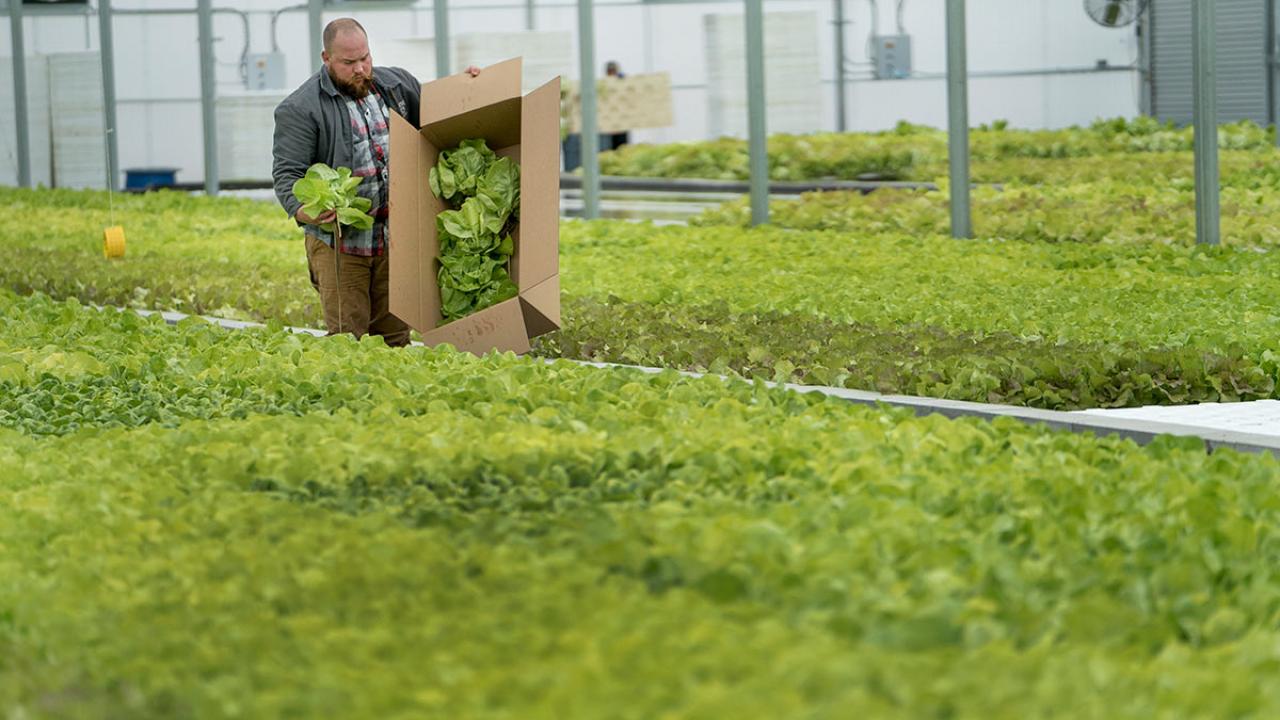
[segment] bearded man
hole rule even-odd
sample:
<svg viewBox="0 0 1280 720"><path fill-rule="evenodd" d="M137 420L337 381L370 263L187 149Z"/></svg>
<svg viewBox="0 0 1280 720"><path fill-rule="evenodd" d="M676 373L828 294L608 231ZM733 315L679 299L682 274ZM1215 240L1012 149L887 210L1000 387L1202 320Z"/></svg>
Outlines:
<svg viewBox="0 0 1280 720"><path fill-rule="evenodd" d="M419 126L420 82L404 69L373 67L366 31L355 19L345 18L332 21L323 29L323 67L276 107L273 152L273 177L275 194L288 215L304 229L311 283L319 293L328 334L379 335L391 347L409 344L410 328L389 311L388 279L389 112L396 112L415 127ZM353 176L363 177L356 194L371 201L372 228L365 231L343 226L336 247L334 234L320 226L335 221L335 213L329 210L313 218L305 213L292 191L293 184L315 163L351 168ZM474 77L480 70L470 66L466 72Z"/></svg>

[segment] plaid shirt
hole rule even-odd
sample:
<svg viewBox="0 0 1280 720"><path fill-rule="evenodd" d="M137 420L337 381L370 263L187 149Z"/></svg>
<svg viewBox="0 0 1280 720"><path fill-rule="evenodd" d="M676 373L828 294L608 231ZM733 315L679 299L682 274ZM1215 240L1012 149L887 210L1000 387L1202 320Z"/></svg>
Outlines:
<svg viewBox="0 0 1280 720"><path fill-rule="evenodd" d="M369 199L373 203L369 213L375 221L371 230L356 230L347 226L343 227L340 252L364 257L385 255L388 239L388 167L389 121L388 110L381 97L374 91L360 100L345 97L350 117L354 158L352 175L364 178L357 190L358 195ZM333 247L333 234L314 225L306 225L306 232Z"/></svg>

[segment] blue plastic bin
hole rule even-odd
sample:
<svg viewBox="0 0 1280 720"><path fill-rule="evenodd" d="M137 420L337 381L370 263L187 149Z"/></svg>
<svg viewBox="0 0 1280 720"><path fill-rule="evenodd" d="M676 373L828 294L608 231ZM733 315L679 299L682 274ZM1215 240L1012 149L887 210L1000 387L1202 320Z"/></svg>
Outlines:
<svg viewBox="0 0 1280 720"><path fill-rule="evenodd" d="M125 190L147 190L172 186L176 184L175 175L179 168L128 168L124 170L126 175Z"/></svg>

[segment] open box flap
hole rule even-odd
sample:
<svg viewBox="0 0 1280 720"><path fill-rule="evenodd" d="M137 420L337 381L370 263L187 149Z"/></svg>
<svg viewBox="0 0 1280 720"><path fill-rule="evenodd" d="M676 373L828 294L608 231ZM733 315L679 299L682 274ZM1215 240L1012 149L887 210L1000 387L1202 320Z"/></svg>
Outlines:
<svg viewBox="0 0 1280 720"><path fill-rule="evenodd" d="M420 123L424 126L471 110L509 99L521 97L522 59L518 57L483 68L479 76L473 78L464 72L423 84L420 109Z"/></svg>
<svg viewBox="0 0 1280 720"><path fill-rule="evenodd" d="M432 160L433 148L420 137L418 129L393 112L390 121L390 176L399 180L390 184L389 199L389 300L391 313L421 332L433 325L438 307L438 292L430 297L433 286L422 282L422 277L433 277L433 261L435 250L434 206L429 191L424 197L425 173Z"/></svg>
<svg viewBox="0 0 1280 720"><path fill-rule="evenodd" d="M560 78L555 78L524 97L521 109L521 203L520 234L523 244L520 253L517 282L522 290L533 287L558 274L559 181L560 155Z"/></svg>
<svg viewBox="0 0 1280 720"><path fill-rule="evenodd" d="M530 339L554 331L561 326L560 307L560 288L559 279L557 275L520 294L525 323Z"/></svg>

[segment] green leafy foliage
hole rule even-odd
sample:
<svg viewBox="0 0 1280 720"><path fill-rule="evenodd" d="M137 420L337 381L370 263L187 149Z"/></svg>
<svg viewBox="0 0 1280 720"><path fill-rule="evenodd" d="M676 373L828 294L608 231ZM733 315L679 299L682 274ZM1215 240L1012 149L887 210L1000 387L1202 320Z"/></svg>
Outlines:
<svg viewBox="0 0 1280 720"><path fill-rule="evenodd" d="M802 314L771 311L735 312L722 302L703 306L628 302L616 297L604 299L570 298L563 309L564 325L559 331L537 339L534 352L538 355L736 375L750 378L979 402L1021 405L1057 410L1251 400L1275 397L1277 380L1273 362L1260 358L1229 356L1192 347L1146 347L1130 342L1045 342L1042 338L1017 337L1007 333L959 333L938 327L908 325L888 327L867 322L843 322Z"/></svg>
<svg viewBox="0 0 1280 720"><path fill-rule="evenodd" d="M1044 200L1015 188L975 193L975 206L1004 210L974 213L980 230L997 221L1025 243L993 239L959 242L930 232L946 228L939 194L873 194L812 213L842 223L842 231L661 227L616 222L565 222L561 231L564 330L539 344L544 355L720 372L918 395L1004 402L1061 409L1279 397L1280 359L1273 346L1280 296L1263 214L1257 217L1260 248L1241 247L1234 230L1220 249L1183 246L1173 221L1184 211L1166 197L1157 213L1141 209L1142 194L1115 187L1123 212L1094 208L1108 193L1077 204L1047 188ZM308 283L300 232L274 204L164 192L117 197L116 215L130 230L130 252L123 262L105 262L100 251L100 228L109 221L105 193L0 189L0 202L13 221L0 251L0 285L25 294L34 292L104 304L192 312L313 327L320 325L318 302ZM1129 217L1146 237L1117 223L1110 237L1094 237L1069 224L1072 208L1083 217ZM1035 222L1043 222L1046 238L1090 242L1033 243ZM458 283L469 283L484 267L459 268ZM821 195L801 203L837 199Z"/></svg>
<svg viewBox="0 0 1280 720"><path fill-rule="evenodd" d="M490 215L497 218L512 217L518 219L520 214L520 168L511 159L503 157L496 160L490 164L478 186L475 197L480 201L485 211Z"/></svg>
<svg viewBox="0 0 1280 720"><path fill-rule="evenodd" d="M0 293L0 344L41 350L46 362L4 382L3 400L20 395L38 408L96 381L117 388L114 399L85 391L79 406L97 405L97 417L73 428L48 411L56 432L41 432L0 413L0 704L18 717L407 717L412 716L557 718L750 717L1042 717L1062 713L1094 717L1272 716L1280 712L1274 619L1280 593L1273 529L1280 521L1280 462L1172 439L1142 449L1129 442L1045 431L1010 421L957 421L870 409L750 384L419 349L388 349L375 339L315 338L272 332L229 333L193 321L173 328L131 315ZM255 409L237 403L250 388L263 391ZM164 420L129 417L140 406Z"/></svg>
<svg viewBox="0 0 1280 720"><path fill-rule="evenodd" d="M958 242L945 236L859 235L777 229L647 227L621 222L565 223L563 268L566 292L577 298L616 298L653 307L648 321L670 312L677 327L646 323L648 342L589 313L580 327L568 309L566 329L579 334L548 350L599 357L642 358L680 366L695 352L691 366L708 365L720 357L758 372L761 363L794 378L797 368L825 368L804 380L939 397L998 398L1052 407L1139 402L1175 403L1193 398L1274 396L1280 374L1273 342L1280 292L1270 254L1247 249L1136 245L1047 244L986 240ZM769 343L744 333L760 318L791 318L814 332ZM846 369L876 352L877 334L899 353L870 364L870 369L892 365L894 372L867 375ZM1039 383L1052 392L1033 398L1022 391ZM743 347L763 349L755 361L743 362ZM1083 363L1077 368L1057 364L1069 358ZM830 342L842 350L829 356L824 350ZM828 331L854 334L828 338Z"/></svg>
<svg viewBox="0 0 1280 720"><path fill-rule="evenodd" d="M335 211L337 224L348 225L358 230L369 230L373 225L374 219L367 214L373 204L371 200L357 195L357 188L362 181L361 177L353 177L351 169L344 167L334 169L323 163L316 163L309 168L305 176L294 183L293 192L296 198L303 203L301 210L311 217L317 217L327 211ZM319 225L326 230L334 233L336 229L335 221Z"/></svg>
<svg viewBox="0 0 1280 720"><path fill-rule="evenodd" d="M519 215L519 167L509 158L498 158L481 139L464 140L458 148L441 152L439 162L430 171L430 185L435 196L456 205L457 209L444 210L437 217L437 228L440 245L438 280L440 288L443 324L466 316L515 296L518 290L507 269L514 247L511 230Z"/></svg>
<svg viewBox="0 0 1280 720"><path fill-rule="evenodd" d="M1015 178L1006 171L1027 166L1022 161L1053 161L1043 168L1072 167L1073 162L1105 157L1108 164L1124 163L1143 173L1147 154L1180 154L1189 178L1193 134L1190 128L1179 129L1147 118L1099 121L1089 128L1044 131L1012 130L1000 125L975 129L970 135L974 179L981 182L1005 182ZM947 143L944 131L904 123L894 130L877 133L816 133L808 135L775 134L768 139L770 177L776 181L867 178L928 181L947 175ZM660 145L634 144L600 154L600 169L605 175L746 180L750 176L746 141L724 138L718 140ZM1274 146L1273 131L1246 121L1220 127L1219 144L1225 152L1264 158L1273 166L1280 154ZM1113 173L1111 177L1133 177L1126 173ZM1106 178L1106 172L1091 177Z"/></svg>
<svg viewBox="0 0 1280 720"><path fill-rule="evenodd" d="M974 229L978 237L1038 242L1173 243L1190 246L1195 244L1195 210L1194 187L1138 185L1124 179L1082 183L974 188L971 198ZM808 230L832 230L846 233L930 235L950 233L949 193L945 189L937 192L884 189L865 194L857 192L808 192L795 199L781 199L770 202L770 223L781 227ZM1227 187L1221 191L1222 243L1239 246L1274 246L1280 244L1280 229L1273 220L1280 212L1280 200L1276 190ZM689 221L695 225L732 225L745 228L751 224L749 199L741 199L711 209Z"/></svg>
<svg viewBox="0 0 1280 720"><path fill-rule="evenodd" d="M481 138L462 140L458 147L441 151L436 165L432 167L429 173L429 184L436 197L448 202L456 208L462 204L465 199L476 195L482 185L482 181L490 165L497 159L495 154Z"/></svg>

